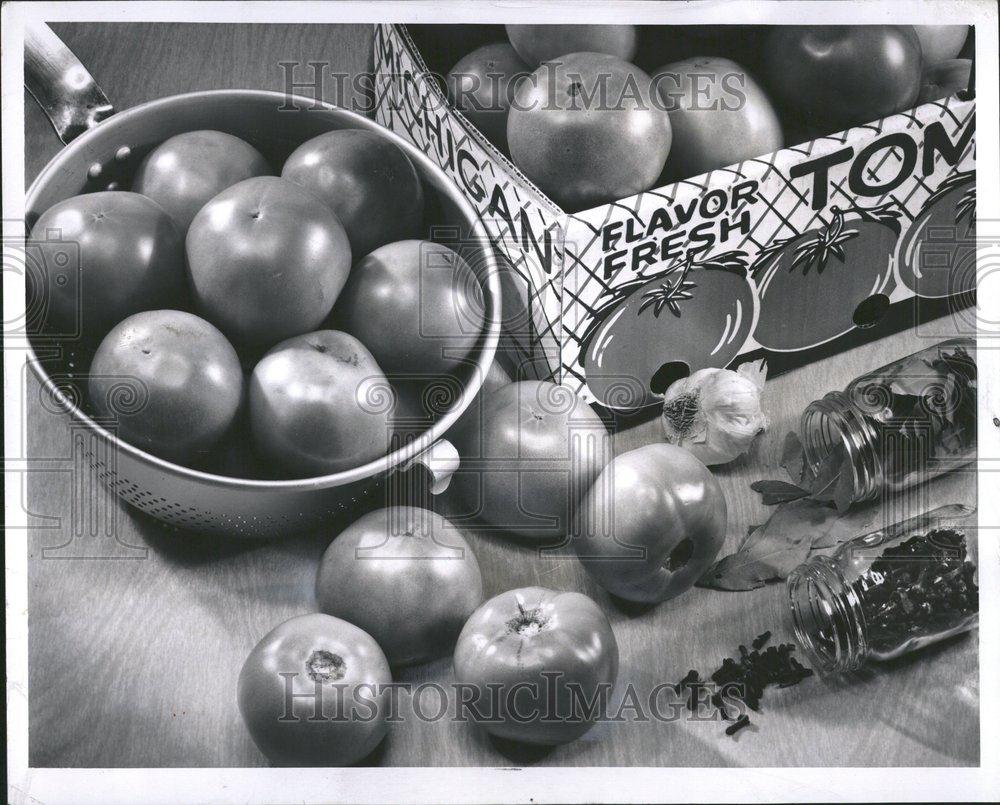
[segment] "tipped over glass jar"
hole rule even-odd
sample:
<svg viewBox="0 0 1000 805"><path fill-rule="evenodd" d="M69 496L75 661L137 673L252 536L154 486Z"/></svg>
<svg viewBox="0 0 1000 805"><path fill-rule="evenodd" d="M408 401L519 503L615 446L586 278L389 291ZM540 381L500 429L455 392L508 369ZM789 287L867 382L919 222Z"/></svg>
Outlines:
<svg viewBox="0 0 1000 805"><path fill-rule="evenodd" d="M949 506L843 543L831 556L816 555L794 569L786 581L796 637L817 671L824 674L856 671L868 660L886 661L977 627L979 604L975 513L961 506Z"/></svg>
<svg viewBox="0 0 1000 805"><path fill-rule="evenodd" d="M843 391L834 391L811 403L803 412L800 423L800 435L807 463L815 473L834 450L843 448L846 461L853 474L853 501L857 503L874 499L881 494L893 494L976 460L977 392L976 342L973 337L948 339L854 379Z"/></svg>
<svg viewBox="0 0 1000 805"><path fill-rule="evenodd" d="M975 513L951 505L845 542L830 556L816 555L797 567L788 577L787 586L797 640L822 674L857 670L868 660L888 660L976 627L978 623L978 588L974 533ZM977 375L975 338L948 339L854 379L844 390L829 393L805 408L799 426L806 465L816 474L827 461L838 460L841 473L849 471L853 504L880 498L896 509L921 496L901 497L903 491L976 460L977 439Z"/></svg>

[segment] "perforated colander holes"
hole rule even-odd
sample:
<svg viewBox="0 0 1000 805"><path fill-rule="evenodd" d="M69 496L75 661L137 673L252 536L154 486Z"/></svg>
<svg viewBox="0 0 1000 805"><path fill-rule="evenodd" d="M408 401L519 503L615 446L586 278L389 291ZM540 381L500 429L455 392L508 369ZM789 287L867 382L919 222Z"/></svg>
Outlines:
<svg viewBox="0 0 1000 805"><path fill-rule="evenodd" d="M272 536L284 527L294 525L304 530L355 509L384 487L384 479L380 476L370 481L368 485L356 490L347 500L341 499L336 505L317 509L308 513L299 511L294 514L273 516L261 515L226 514L204 510L159 496L121 474L88 449L84 455L91 469L97 470L97 477L113 492L128 504L166 523L184 528L262 537Z"/></svg>
<svg viewBox="0 0 1000 805"><path fill-rule="evenodd" d="M173 501L143 489L136 483L122 476L116 471L107 467L106 463L88 451L87 455L89 466L97 471L97 477L114 493L128 504L164 522L190 529L201 528L214 530L218 527L219 515Z"/></svg>
<svg viewBox="0 0 1000 805"><path fill-rule="evenodd" d="M147 491L140 488L138 484L111 471L105 473L107 486L124 501L136 508L160 519L189 528L200 527L209 528L213 526L214 522L210 513L175 502L169 502L166 498L158 497Z"/></svg>

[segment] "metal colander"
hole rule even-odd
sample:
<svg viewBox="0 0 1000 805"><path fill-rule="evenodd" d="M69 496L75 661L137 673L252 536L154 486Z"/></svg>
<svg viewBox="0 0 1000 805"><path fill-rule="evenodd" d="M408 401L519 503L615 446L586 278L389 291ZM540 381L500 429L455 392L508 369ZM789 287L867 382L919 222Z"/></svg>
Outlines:
<svg viewBox="0 0 1000 805"><path fill-rule="evenodd" d="M442 437L475 397L493 359L500 331L499 284L495 259L485 231L476 214L446 174L415 147L362 116L315 100L262 91L226 90L171 96L113 114L97 86L77 80L69 94L59 76L83 68L49 29L44 29L26 37L26 81L64 139L73 141L54 158L31 185L26 199L26 225L30 229L41 213L54 204L73 195L107 188L110 182L127 189L133 171L150 150L174 134L206 128L230 133L252 143L277 167L301 143L324 132L345 128L370 130L407 153L423 180L429 208L435 210L435 223L449 227L462 244L463 256L479 277L483 289L485 326L456 392L430 426L382 458L351 470L308 479L280 480L238 478L188 468L160 459L120 440L86 412L86 400L77 384L86 371L86 358L73 357L77 343L63 336L39 334L32 338L28 360L48 396L73 418L74 426L84 430L82 459L105 485L129 504L159 519L181 527L242 537L276 537L290 531L306 530L379 499L394 475L422 463L440 487L457 464L457 452Z"/></svg>

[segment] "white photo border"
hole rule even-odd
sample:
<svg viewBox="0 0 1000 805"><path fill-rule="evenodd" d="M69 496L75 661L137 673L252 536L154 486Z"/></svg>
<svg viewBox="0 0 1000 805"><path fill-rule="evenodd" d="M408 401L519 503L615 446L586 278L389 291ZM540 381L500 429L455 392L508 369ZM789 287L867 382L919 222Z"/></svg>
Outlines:
<svg viewBox="0 0 1000 805"><path fill-rule="evenodd" d="M655 801L937 801L994 800L1000 797L1000 690L994 682L1000 679L1000 544L980 545L980 656L981 766L977 768L604 768L84 769L32 769L28 767L27 556L19 473L5 472L5 505L8 801L97 803L207 801L222 803L256 801L338 802ZM1000 244L1000 177L997 6L992 0L788 0L719 0L703 2L478 2L9 2L2 7L3 242L24 233L7 231L24 218L24 134L23 29L26 21L125 21L371 23L382 21L425 23L557 22L571 7L574 22L706 23L721 18L728 24L821 23L846 20L854 24L963 22L976 25L978 220L980 234ZM1000 428L993 426L993 417L1000 414L1000 350L980 349L980 455L1000 456ZM18 389L6 379L21 376L25 352L5 351L5 456L18 455L24 426ZM1000 531L984 524L1000 524L1000 490L980 459L980 534L997 535ZM24 278L4 271L4 323L17 321L24 311ZM980 321L1000 322L1000 291L982 293L978 296ZM987 271L980 262L980 281L996 289L1000 270Z"/></svg>

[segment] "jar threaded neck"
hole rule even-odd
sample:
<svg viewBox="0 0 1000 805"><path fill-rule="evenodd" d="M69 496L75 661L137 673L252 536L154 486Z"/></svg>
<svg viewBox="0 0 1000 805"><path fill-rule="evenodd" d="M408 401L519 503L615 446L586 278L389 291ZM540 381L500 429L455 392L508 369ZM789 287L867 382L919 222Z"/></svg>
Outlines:
<svg viewBox="0 0 1000 805"><path fill-rule="evenodd" d="M863 412L859 410L844 392L834 391L811 403L803 412L800 423L800 433L806 460L812 471L817 472L825 459L839 444L843 446L853 473L853 502L858 503L874 499L882 488L883 466L879 453L878 432Z"/></svg>
<svg viewBox="0 0 1000 805"><path fill-rule="evenodd" d="M829 557L816 556L796 568L788 577L787 588L796 638L818 671L825 674L850 672L859 669L866 659L869 653L866 625L861 601L853 587L848 583Z"/></svg>

